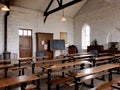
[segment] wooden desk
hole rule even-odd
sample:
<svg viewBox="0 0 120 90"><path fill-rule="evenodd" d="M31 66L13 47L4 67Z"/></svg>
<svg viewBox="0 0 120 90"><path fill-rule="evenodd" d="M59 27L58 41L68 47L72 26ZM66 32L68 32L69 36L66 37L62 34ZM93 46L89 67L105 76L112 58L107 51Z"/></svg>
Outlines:
<svg viewBox="0 0 120 90"><path fill-rule="evenodd" d="M0 64L0 69L4 69L4 77L7 77L8 69L9 68L13 67L15 65L11 64L2 64L1 66Z"/></svg>
<svg viewBox="0 0 120 90"><path fill-rule="evenodd" d="M58 58L56 59L46 60L34 61L33 63L37 64L38 63L50 63L62 61L69 61L69 58Z"/></svg>
<svg viewBox="0 0 120 90"><path fill-rule="evenodd" d="M44 59L49 57L47 56L41 56L39 57L32 57L18 58L12 59L0 60L0 63L2 63L14 61L18 61L18 67L16 67L16 69L19 68L23 69L22 70L23 75L24 73L24 69L25 68L21 67L21 63L24 62L32 62L34 58L35 59L39 59L44 58ZM5 77L7 77L7 72L8 70L7 69L9 68L10 64L9 65L7 64L5 65L9 66L5 69L5 74L6 72ZM19 71L19 75L21 75L21 71ZM3 67L4 65L3 63L1 67ZM44 61L44 60L43 59L43 61ZM12 66L13 66L13 65L12 64ZM6 67L4 67L4 68L5 68ZM15 70L15 69L14 68L14 70Z"/></svg>
<svg viewBox="0 0 120 90"><path fill-rule="evenodd" d="M96 88L95 90L112 90L114 89L110 86L113 84L118 82L119 80L120 82L120 78L116 78L116 79L111 80L113 81L107 82L105 83Z"/></svg>
<svg viewBox="0 0 120 90"><path fill-rule="evenodd" d="M99 62L107 60L109 60L110 63L114 57L115 56L100 56L102 57L98 57L91 59L93 63L93 67L94 66L96 65L96 61L97 63L99 60Z"/></svg>
<svg viewBox="0 0 120 90"><path fill-rule="evenodd" d="M81 58L92 57L95 55L93 54L90 54L86 55L80 55L74 56L72 57L76 59L77 58Z"/></svg>
<svg viewBox="0 0 120 90"><path fill-rule="evenodd" d="M82 77L87 76L93 74L94 74L105 71L109 70L110 74L109 72L109 81L112 80L112 74L111 69L115 68L120 67L120 65L116 64L105 64L107 65L102 65L90 68L85 69L75 72L73 72L66 75L68 75L72 77L74 77L75 86L75 90L79 90L78 85L79 79Z"/></svg>
<svg viewBox="0 0 120 90"><path fill-rule="evenodd" d="M92 64L88 61L74 61L76 62L63 63L52 65L50 65L40 64L40 68L41 67L48 70L51 69L61 68L64 67L77 65L84 64Z"/></svg>
<svg viewBox="0 0 120 90"><path fill-rule="evenodd" d="M48 79L48 90L51 90L51 84L50 86L51 77L52 69L55 69L64 67L77 65L86 64L92 64L88 61L74 61L76 62L63 63L52 65L40 64L40 68L41 67L47 70L48 76L47 75ZM63 73L64 75L64 72Z"/></svg>
<svg viewBox="0 0 120 90"><path fill-rule="evenodd" d="M8 88L8 90L10 90L10 88L9 87L14 85L18 85L21 84L21 89L24 90L25 90L27 84L27 82L36 81L37 81L37 90L40 90L40 85L39 87L40 84L39 77L38 77L34 75L21 75L23 76L19 76L10 78L5 78L0 80L0 88Z"/></svg>

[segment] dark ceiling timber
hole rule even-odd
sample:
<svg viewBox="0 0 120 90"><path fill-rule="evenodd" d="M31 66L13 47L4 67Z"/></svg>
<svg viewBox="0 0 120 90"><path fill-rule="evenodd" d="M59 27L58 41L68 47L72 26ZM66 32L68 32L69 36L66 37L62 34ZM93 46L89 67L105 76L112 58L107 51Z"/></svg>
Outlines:
<svg viewBox="0 0 120 90"><path fill-rule="evenodd" d="M74 0L69 2L65 4L62 4L63 0L57 0L59 6L56 8L52 10L48 11L53 2L53 0L51 0L50 4L49 4L44 13L45 18L44 21L45 22L48 16L49 15L60 10L75 4L81 1L83 0Z"/></svg>

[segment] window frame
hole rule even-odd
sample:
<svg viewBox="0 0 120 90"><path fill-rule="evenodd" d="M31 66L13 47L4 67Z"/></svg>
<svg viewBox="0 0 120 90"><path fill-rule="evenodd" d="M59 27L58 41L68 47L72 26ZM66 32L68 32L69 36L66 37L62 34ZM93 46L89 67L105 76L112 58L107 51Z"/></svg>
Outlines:
<svg viewBox="0 0 120 90"><path fill-rule="evenodd" d="M83 50L88 48L86 47L90 45L90 26L88 24L84 24L82 28L82 47L81 47Z"/></svg>

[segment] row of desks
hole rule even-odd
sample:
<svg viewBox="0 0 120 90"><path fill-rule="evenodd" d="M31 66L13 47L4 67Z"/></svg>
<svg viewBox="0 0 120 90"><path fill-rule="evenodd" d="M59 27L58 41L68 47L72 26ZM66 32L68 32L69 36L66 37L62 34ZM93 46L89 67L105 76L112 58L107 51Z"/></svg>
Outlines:
<svg viewBox="0 0 120 90"><path fill-rule="evenodd" d="M15 85L19 85L20 83L21 87L21 90L27 90L25 89L27 85L27 82L37 81L37 88L36 86L37 90L40 90L40 80L38 76L32 75L21 75L23 76L19 76L10 78L5 78L0 80L0 88L5 88L5 90L10 90L10 87Z"/></svg>
<svg viewBox="0 0 120 90"><path fill-rule="evenodd" d="M90 62L86 61L80 61L65 63L63 65L63 63L55 65L51 65L43 64L42 63L54 62L59 61L66 61L70 59L68 58L63 58L61 59L47 60L36 62L31 63L33 64L37 64L35 65L40 64L40 67L46 69L48 72L48 81L52 78L50 77L51 75L51 71L52 69L64 67L71 66L79 64L85 63L89 64L88 63L90 64ZM82 72L81 70L80 73L76 74L72 75L74 74L66 74L75 78L75 82L76 82L78 78L88 75L100 72L107 70L109 70L116 67L119 67L119 65L113 64L108 64L104 66L104 69L103 66L99 66L86 69L85 68ZM6 72L8 68L9 68L14 66L11 64L6 64L8 65L3 65L2 67L2 64L0 68L2 69L5 68L5 75L8 75L6 73L8 72ZM73 58L81 58L86 57L90 57L93 55L84 55L82 56L76 56ZM78 90L78 83L76 83L75 86L75 90ZM50 90L50 85L48 82L48 90ZM24 58L26 59L21 59L19 60L23 60L23 61L27 59L28 59L28 58ZM111 73L109 76L109 79L111 79ZM29 58L30 59L31 59L33 58Z"/></svg>
<svg viewBox="0 0 120 90"><path fill-rule="evenodd" d="M115 68L120 67L120 65L118 64L104 64L106 65L102 65L98 66L85 69L81 70L76 73L76 72L66 74L72 77L74 77L75 86L75 90L79 90L78 85L79 85L78 81L79 82L81 77L87 76L93 74L105 71L109 70L107 71L111 72L109 74L109 81L113 80L112 79L112 74L111 69Z"/></svg>

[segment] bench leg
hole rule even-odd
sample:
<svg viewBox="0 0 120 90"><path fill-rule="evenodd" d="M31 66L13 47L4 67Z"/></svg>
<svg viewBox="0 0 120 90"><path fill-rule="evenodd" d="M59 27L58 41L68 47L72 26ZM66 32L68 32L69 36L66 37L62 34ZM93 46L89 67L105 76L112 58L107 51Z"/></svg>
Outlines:
<svg viewBox="0 0 120 90"><path fill-rule="evenodd" d="M79 90L78 79L80 78L75 78L74 83L75 81L75 88L74 86L75 89L73 90Z"/></svg>
<svg viewBox="0 0 120 90"><path fill-rule="evenodd" d="M21 70L19 70L19 77L21 74Z"/></svg>
<svg viewBox="0 0 120 90"><path fill-rule="evenodd" d="M40 87L40 79L38 79L37 82L37 90L41 90Z"/></svg>
<svg viewBox="0 0 120 90"><path fill-rule="evenodd" d="M112 73L110 69L109 72L110 72L108 76L110 82L112 79Z"/></svg>
<svg viewBox="0 0 120 90"><path fill-rule="evenodd" d="M27 83L27 82L23 83L21 85L21 90L25 90Z"/></svg>
<svg viewBox="0 0 120 90"><path fill-rule="evenodd" d="M5 73L4 77L6 78L8 75L7 76L8 68L5 68L4 73Z"/></svg>
<svg viewBox="0 0 120 90"><path fill-rule="evenodd" d="M22 75L24 75L24 67L22 70Z"/></svg>
<svg viewBox="0 0 120 90"><path fill-rule="evenodd" d="M10 87L5 87L5 90L10 90Z"/></svg>
<svg viewBox="0 0 120 90"><path fill-rule="evenodd" d="M52 70L50 68L48 71L48 82L47 80L48 84L48 90L51 90L51 85L50 84L51 78L51 74Z"/></svg>
<svg viewBox="0 0 120 90"><path fill-rule="evenodd" d="M93 88L94 86L94 79L91 79L91 82L90 87Z"/></svg>
<svg viewBox="0 0 120 90"><path fill-rule="evenodd" d="M56 90L61 90L58 88L60 88L58 83L56 86Z"/></svg>

